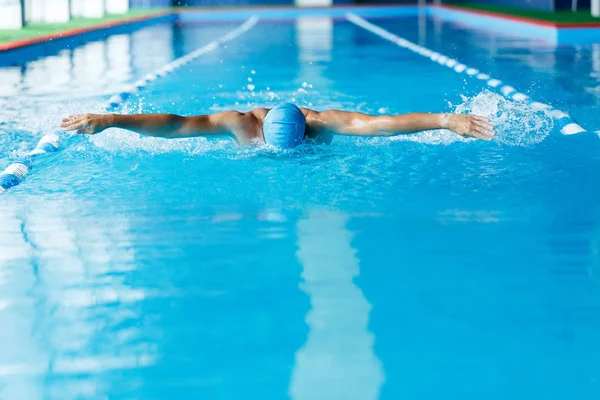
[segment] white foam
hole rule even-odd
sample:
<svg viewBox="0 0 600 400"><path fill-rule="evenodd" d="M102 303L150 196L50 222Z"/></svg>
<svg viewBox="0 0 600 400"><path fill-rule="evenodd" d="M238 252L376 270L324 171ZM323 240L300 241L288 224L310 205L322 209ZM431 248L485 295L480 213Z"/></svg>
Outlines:
<svg viewBox="0 0 600 400"><path fill-rule="evenodd" d="M465 102L456 107L456 112L479 115L489 118L495 129L496 135L494 140L501 143L512 146L530 146L542 142L550 133L554 126L554 120L546 112L535 110L530 106L522 103L510 100L487 89L475 96L470 98L464 98Z"/></svg>
<svg viewBox="0 0 600 400"><path fill-rule="evenodd" d="M89 137L90 142L95 146L111 153L120 154L129 154L133 151L140 151L152 154L160 154L173 152L194 155L225 149L235 149L236 147L233 141L228 138L218 139L194 138L179 140L170 140L161 138L143 137L134 133L117 129L107 129L103 134Z"/></svg>

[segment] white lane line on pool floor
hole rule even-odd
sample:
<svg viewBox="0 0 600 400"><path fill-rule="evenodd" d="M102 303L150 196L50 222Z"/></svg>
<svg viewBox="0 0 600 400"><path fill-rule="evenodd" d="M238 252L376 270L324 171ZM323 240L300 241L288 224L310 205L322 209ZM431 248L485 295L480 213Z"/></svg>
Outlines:
<svg viewBox="0 0 600 400"><path fill-rule="evenodd" d="M504 96L509 99L529 104L538 110L544 109L551 111L551 115L560 123L562 134L569 135L585 132L587 131L576 123L567 113L554 109L549 105L542 103L532 101L530 97L518 91L513 87L484 73L479 73L479 70L465 65L454 59L409 41L386 30L352 13L348 13L346 17L349 21L383 38L392 42L401 47L423 56L439 64L447 67L458 73L464 73L469 76L477 79L486 81L488 86L497 90Z"/></svg>
<svg viewBox="0 0 600 400"><path fill-rule="evenodd" d="M237 28L231 31L220 38L215 40L200 48L167 64L155 72L147 74L142 78L129 86L119 94L111 97L105 106L106 111L112 111L123 103L131 95L140 91L150 83L173 72L178 68L183 66L202 55L215 50L221 45L234 39L251 29L260 19L256 16L252 16ZM5 169L0 175L0 195L4 193L9 189L18 185L31 173L33 161L39 156L50 153L56 152L60 150L60 143L58 134L63 131L58 131L57 133L47 134L42 137L35 148L29 152L23 157L14 162Z"/></svg>

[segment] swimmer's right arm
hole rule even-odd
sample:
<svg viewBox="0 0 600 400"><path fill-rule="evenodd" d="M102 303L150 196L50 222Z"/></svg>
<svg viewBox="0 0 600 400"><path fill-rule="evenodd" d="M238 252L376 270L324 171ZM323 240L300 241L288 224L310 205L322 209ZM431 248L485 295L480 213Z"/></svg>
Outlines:
<svg viewBox="0 0 600 400"><path fill-rule="evenodd" d="M209 115L187 116L181 116L173 114L136 114L132 115L114 114L83 114L70 116L62 120L60 127L66 130L74 130L79 134L93 135L99 133L108 128L119 128L129 130L144 135L165 138L181 138L214 135L227 135L232 133L239 125L243 124L243 114L235 111L229 111Z"/></svg>
<svg viewBox="0 0 600 400"><path fill-rule="evenodd" d="M459 114L409 113L408 114L375 116L356 112L347 112L335 110L330 110L322 112L309 111L308 115L315 127L328 129L344 135L371 136L391 136L435 129L448 129L463 137L473 137L489 141L494 137L494 130L488 118L473 115Z"/></svg>

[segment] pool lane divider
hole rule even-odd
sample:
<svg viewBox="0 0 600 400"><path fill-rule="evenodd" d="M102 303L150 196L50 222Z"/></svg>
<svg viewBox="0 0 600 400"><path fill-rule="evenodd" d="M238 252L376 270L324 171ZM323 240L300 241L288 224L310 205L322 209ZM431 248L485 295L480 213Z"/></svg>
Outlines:
<svg viewBox="0 0 600 400"><path fill-rule="evenodd" d="M48 134L43 136L34 149L30 151L23 157L18 159L6 168L0 175L0 195L10 188L19 185L31 171L33 162L37 157L58 151L59 147L59 137L55 134Z"/></svg>
<svg viewBox="0 0 600 400"><path fill-rule="evenodd" d="M348 13L346 16L348 20L358 26L394 43L399 46L431 60L451 69L455 72L479 80L485 81L488 87L498 92L508 99L527 104L535 110L546 110L559 124L561 133L565 135L571 135L586 132L588 131L579 125L565 112L555 109L549 105L541 102L534 101L528 96L520 92L512 86L481 72L477 69L470 67L452 58L419 45L396 35L352 13Z"/></svg>
<svg viewBox="0 0 600 400"><path fill-rule="evenodd" d="M162 67L155 72L147 74L139 80L127 87L118 94L111 97L105 105L104 109L108 112L114 111L120 107L124 101L132 95L140 92L148 85L153 82L172 73L178 69L204 54L214 51L222 45L236 38L250 29L258 22L259 18L256 16L252 16L241 25L223 36L194 51L171 62ZM30 151L23 157L19 158L0 173L0 194L5 193L9 189L18 185L31 173L34 161L41 156L57 152L61 149L60 144L60 135L67 134L63 131L58 131L55 133L47 134L42 137L34 149Z"/></svg>

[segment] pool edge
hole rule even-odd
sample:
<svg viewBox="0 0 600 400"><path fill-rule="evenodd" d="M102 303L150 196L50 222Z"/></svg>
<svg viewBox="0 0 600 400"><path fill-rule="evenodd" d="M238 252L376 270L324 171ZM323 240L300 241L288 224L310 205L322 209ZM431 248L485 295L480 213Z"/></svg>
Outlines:
<svg viewBox="0 0 600 400"><path fill-rule="evenodd" d="M112 28L115 27L158 18L171 14L176 14L176 12L169 10L165 10L147 15L112 21L104 23L92 25L88 27L74 28L39 36L34 38L11 41L6 43L0 44L0 52L7 51L22 47L38 44L42 42L65 38L94 31Z"/></svg>
<svg viewBox="0 0 600 400"><path fill-rule="evenodd" d="M509 32L514 36L545 40L553 44L587 44L600 42L600 22L572 23L562 23L546 21L520 16L515 16L501 13L463 8L458 6L442 5L430 5L427 12L430 16L458 23L462 23L471 27L504 33Z"/></svg>
<svg viewBox="0 0 600 400"><path fill-rule="evenodd" d="M6 43L0 45L0 67L14 65L19 62L28 61L44 56L50 55L54 52L67 48L75 41L76 45L87 42L102 39L107 36L114 34L118 29L134 29L142 27L152 23L174 21L177 19L177 13L171 10L166 10L146 15L108 22L81 28L74 28L45 35L29 39L19 40Z"/></svg>

